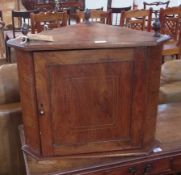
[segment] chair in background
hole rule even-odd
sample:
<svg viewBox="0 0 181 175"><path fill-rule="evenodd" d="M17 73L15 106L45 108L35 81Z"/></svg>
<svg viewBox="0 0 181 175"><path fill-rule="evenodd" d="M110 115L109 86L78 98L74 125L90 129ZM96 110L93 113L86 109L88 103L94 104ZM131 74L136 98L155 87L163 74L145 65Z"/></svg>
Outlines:
<svg viewBox="0 0 181 175"><path fill-rule="evenodd" d="M89 10L90 14L90 16L89 21L92 22L96 22L106 24L110 24L110 14L109 10L108 12L100 10L93 9ZM85 12L78 10L76 12L77 19L77 23L80 23L85 21Z"/></svg>
<svg viewBox="0 0 181 175"><path fill-rule="evenodd" d="M31 33L38 33L46 29L51 29L60 27L68 25L67 24L67 12L41 12L37 14L34 14L36 13L31 14Z"/></svg>
<svg viewBox="0 0 181 175"><path fill-rule="evenodd" d="M148 9L152 8L152 19L154 19L158 17L159 17L160 9L163 8L163 9L168 8L170 1L160 2L162 1L159 1L155 2L147 3L149 2L143 2L144 9Z"/></svg>
<svg viewBox="0 0 181 175"><path fill-rule="evenodd" d="M19 32L18 35L21 31L21 27L23 24L24 23L28 24L30 27L30 14L32 13L36 13L40 12L38 10L22 11L17 11L13 10L12 13L12 22L13 34L13 38L17 37L16 36L16 32Z"/></svg>
<svg viewBox="0 0 181 175"><path fill-rule="evenodd" d="M79 1L71 1L69 2L62 2L60 3L60 7L61 11L67 11L68 17L68 24L70 25L73 20L75 21L76 19L76 10L82 10L83 12L85 4L83 2Z"/></svg>
<svg viewBox="0 0 181 175"><path fill-rule="evenodd" d="M113 25L118 25L119 27L120 23L121 14L124 10L125 11L131 10L132 7L131 6L125 7L118 7L120 8L116 7L112 7L112 0L108 0L107 6L107 10L110 11L110 24Z"/></svg>
<svg viewBox="0 0 181 175"><path fill-rule="evenodd" d="M165 56L175 56L177 60L180 57L181 53L181 8L179 7L170 7L172 8L162 9L160 11L160 15L161 33L164 34L171 35L172 39L164 44L162 53L163 59L163 63L164 61Z"/></svg>
<svg viewBox="0 0 181 175"><path fill-rule="evenodd" d="M120 25L121 14L123 11L127 11L131 10L131 6L126 7L117 8L111 7L107 9L110 11L111 18L110 16L110 21L111 25Z"/></svg>
<svg viewBox="0 0 181 175"><path fill-rule="evenodd" d="M151 9L147 10L143 10L145 9L141 10L134 10L126 11L122 12L121 19L121 23L120 21L121 26L124 26L132 29L139 30L145 30L149 32L151 31L151 29L152 11Z"/></svg>
<svg viewBox="0 0 181 175"><path fill-rule="evenodd" d="M37 13L40 11L36 10L22 11L20 11L12 10L12 30L8 31L5 31L5 43L10 39L17 38L15 37L22 36L21 29L22 26L25 22L29 27L30 25L30 14L33 13ZM6 53L7 61L9 62L13 61L11 59L11 51L10 47L7 46L7 43L6 45Z"/></svg>

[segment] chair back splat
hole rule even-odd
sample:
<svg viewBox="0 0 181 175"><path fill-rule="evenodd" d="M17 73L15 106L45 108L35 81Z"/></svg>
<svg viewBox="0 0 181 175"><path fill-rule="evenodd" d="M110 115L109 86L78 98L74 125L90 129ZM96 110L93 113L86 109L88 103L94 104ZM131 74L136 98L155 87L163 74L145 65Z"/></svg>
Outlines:
<svg viewBox="0 0 181 175"><path fill-rule="evenodd" d="M150 32L151 30L151 25L152 15L151 17L152 10L150 9L148 10L134 10L126 11L122 12L121 21L120 23L122 27L123 26L133 29L138 30L145 30Z"/></svg>
<svg viewBox="0 0 181 175"><path fill-rule="evenodd" d="M106 24L110 24L110 13L109 11L107 12L100 10L92 9L90 10L89 11L90 15L89 22L96 22ZM85 21L85 12L78 10L76 11L77 21L76 19L77 23L80 23Z"/></svg>
<svg viewBox="0 0 181 175"><path fill-rule="evenodd" d="M177 39L179 30L180 30L181 24L181 8L179 7L172 7L165 9L161 9L160 12L160 17L161 29L161 33L163 34L167 34L171 36L172 38Z"/></svg>
<svg viewBox="0 0 181 175"><path fill-rule="evenodd" d="M41 12L37 14L31 14L31 33L38 33L42 31L46 28L47 29L51 29L60 27L68 25L67 24L67 12Z"/></svg>
<svg viewBox="0 0 181 175"><path fill-rule="evenodd" d="M165 9L168 8L170 1L169 0L164 2L159 1L151 2L152 3L144 2L143 3L144 9L150 9L151 7L152 11L152 17L153 19L159 17L160 9L163 8Z"/></svg>

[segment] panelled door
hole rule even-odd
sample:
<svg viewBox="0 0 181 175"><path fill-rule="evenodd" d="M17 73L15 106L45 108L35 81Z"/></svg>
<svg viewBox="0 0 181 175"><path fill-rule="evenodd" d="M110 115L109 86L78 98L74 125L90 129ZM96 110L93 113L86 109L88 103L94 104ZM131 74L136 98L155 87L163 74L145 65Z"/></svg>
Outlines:
<svg viewBox="0 0 181 175"><path fill-rule="evenodd" d="M142 108L137 109L137 105L144 105L144 90L141 85L145 83L144 64L144 60L140 57L136 62L134 58L134 52L130 49L111 49L107 50L92 50L70 51L61 51L39 52L34 54L35 70L37 98L40 128L40 132L43 156L58 155L81 155L86 153L97 154L103 154L107 152L114 152L126 150L133 150L141 148L142 130L142 120L144 114ZM137 80L141 77L141 82ZM137 98L142 99L141 101Z"/></svg>

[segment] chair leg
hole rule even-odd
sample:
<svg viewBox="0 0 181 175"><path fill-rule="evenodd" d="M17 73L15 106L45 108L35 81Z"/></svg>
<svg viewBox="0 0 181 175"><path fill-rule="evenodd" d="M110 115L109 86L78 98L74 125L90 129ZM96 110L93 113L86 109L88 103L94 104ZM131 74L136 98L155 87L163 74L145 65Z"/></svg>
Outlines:
<svg viewBox="0 0 181 175"><path fill-rule="evenodd" d="M6 60L9 64L11 61L11 48L9 46L8 47L6 43Z"/></svg>
<svg viewBox="0 0 181 175"><path fill-rule="evenodd" d="M162 58L162 65L165 61L165 59L163 55Z"/></svg>
<svg viewBox="0 0 181 175"><path fill-rule="evenodd" d="M8 39L9 40L7 36L6 36L5 40L6 54L6 60L9 64L11 61L11 49L7 44Z"/></svg>
<svg viewBox="0 0 181 175"><path fill-rule="evenodd" d="M7 60L10 64L11 62L11 49L8 45L7 47L7 49L8 55Z"/></svg>
<svg viewBox="0 0 181 175"><path fill-rule="evenodd" d="M179 55L177 54L175 55L176 59L179 59Z"/></svg>
<svg viewBox="0 0 181 175"><path fill-rule="evenodd" d="M177 54L176 57L176 59L181 59L181 55L179 54Z"/></svg>

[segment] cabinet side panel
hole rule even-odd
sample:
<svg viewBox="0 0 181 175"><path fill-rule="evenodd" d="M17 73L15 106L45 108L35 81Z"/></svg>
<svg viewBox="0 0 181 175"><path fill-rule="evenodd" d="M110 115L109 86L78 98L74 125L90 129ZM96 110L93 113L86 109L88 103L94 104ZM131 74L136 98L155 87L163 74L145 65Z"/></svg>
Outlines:
<svg viewBox="0 0 181 175"><path fill-rule="evenodd" d="M39 155L40 153L39 127L37 113L36 93L35 90L34 71L34 67L32 54L31 53L22 51L16 50L17 61L18 67L18 71L20 86L20 90L21 102L23 117L23 121L25 133L25 137L26 145L28 145L28 147L29 151L34 152L34 153Z"/></svg>
<svg viewBox="0 0 181 175"><path fill-rule="evenodd" d="M145 47L141 47L143 48L135 48L134 51L134 68L133 85L133 90L132 111L132 117L133 115L132 124L133 132L131 133L133 138L137 138L138 139L134 139L132 144L136 144L139 143L141 148L142 146L142 142L139 140L143 140L143 123L145 115L145 99L147 94L146 93L146 85L147 87L146 81L147 83L146 74L146 53L145 55L147 48Z"/></svg>
<svg viewBox="0 0 181 175"><path fill-rule="evenodd" d="M157 113L158 99L159 93L160 79L161 59L161 55L162 45L155 47L151 47L148 49L147 58L147 81L148 79L147 92L146 111L145 117L146 116L144 124L144 139L143 144L149 146L151 142L152 143L153 143L155 139L156 121Z"/></svg>

